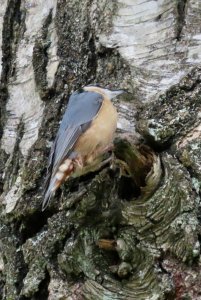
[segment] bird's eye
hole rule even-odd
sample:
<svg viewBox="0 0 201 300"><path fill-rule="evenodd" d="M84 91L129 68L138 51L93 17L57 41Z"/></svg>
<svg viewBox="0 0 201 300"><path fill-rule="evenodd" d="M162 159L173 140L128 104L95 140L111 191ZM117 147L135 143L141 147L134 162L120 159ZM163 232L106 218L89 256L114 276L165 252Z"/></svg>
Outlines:
<svg viewBox="0 0 201 300"><path fill-rule="evenodd" d="M84 89L83 88L79 88L76 92L79 94L84 92Z"/></svg>
<svg viewBox="0 0 201 300"><path fill-rule="evenodd" d="M97 101L96 99L97 103L102 103L102 97L98 98Z"/></svg>

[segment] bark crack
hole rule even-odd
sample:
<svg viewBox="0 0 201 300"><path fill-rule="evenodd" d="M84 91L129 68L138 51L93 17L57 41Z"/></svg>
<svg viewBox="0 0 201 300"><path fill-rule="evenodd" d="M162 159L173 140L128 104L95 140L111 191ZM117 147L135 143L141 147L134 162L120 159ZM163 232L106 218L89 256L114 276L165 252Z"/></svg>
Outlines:
<svg viewBox="0 0 201 300"><path fill-rule="evenodd" d="M188 1L189 0L177 0L177 28L176 37L177 41L180 41L182 37L182 32L183 28L185 25L186 12L186 8Z"/></svg>

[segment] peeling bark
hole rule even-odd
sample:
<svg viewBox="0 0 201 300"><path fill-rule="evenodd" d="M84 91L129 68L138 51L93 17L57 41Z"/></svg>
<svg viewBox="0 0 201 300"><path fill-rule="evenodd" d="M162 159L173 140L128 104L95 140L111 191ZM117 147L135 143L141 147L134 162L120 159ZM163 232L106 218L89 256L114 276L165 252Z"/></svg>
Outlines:
<svg viewBox="0 0 201 300"><path fill-rule="evenodd" d="M46 299L51 300L72 299L107 300L120 299L153 300L160 299L200 299L200 172L201 168L200 151L200 105L201 95L200 82L201 42L200 3L196 0L141 1L51 0L3 0L0 9L0 105L1 109L0 130L1 137L0 152L0 189L1 193L0 242L0 299ZM112 163L99 167L79 178L72 178L62 186L46 211L41 211L42 193L49 151L70 94L79 87L91 83L99 83L103 86L127 88L130 93L115 103L119 113L118 127Z"/></svg>

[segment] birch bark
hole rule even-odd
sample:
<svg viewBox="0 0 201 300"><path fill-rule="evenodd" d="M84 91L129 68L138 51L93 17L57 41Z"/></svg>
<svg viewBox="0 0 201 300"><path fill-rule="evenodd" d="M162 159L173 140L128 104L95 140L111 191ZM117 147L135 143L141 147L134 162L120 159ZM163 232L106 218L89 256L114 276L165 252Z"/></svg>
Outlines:
<svg viewBox="0 0 201 300"><path fill-rule="evenodd" d="M200 288L200 231L201 109L201 18L201 4L199 0L121 0L115 1L101 0L1 0L0 13L0 105L1 109L0 122L0 198L1 202L0 233L0 299L41 299L56 300L67 299L112 300L201 299ZM116 102L119 117L113 169L108 166L80 178L71 180L58 191L51 205L45 212L41 211L42 190L49 151L70 94L79 87L90 83L99 83L100 85L127 89L132 93Z"/></svg>

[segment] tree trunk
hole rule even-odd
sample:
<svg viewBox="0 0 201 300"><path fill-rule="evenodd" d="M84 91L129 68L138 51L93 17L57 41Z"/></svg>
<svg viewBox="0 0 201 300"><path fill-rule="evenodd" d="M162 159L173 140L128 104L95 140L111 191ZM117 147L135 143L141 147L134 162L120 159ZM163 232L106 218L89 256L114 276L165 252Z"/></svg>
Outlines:
<svg viewBox="0 0 201 300"><path fill-rule="evenodd" d="M1 114L0 177L1 200L0 237L0 299L41 299L56 300L67 299L112 300L201 299L200 243L201 123L201 19L201 5L199 0L121 0L115 1L79 0L2 0L0 8L0 72L1 76L0 93ZM42 194L49 151L70 94L79 87L97 82L102 86L128 89L130 94L121 98L116 104L119 114L119 118L113 162L83 176L71 179L59 189L47 210L41 211Z"/></svg>

